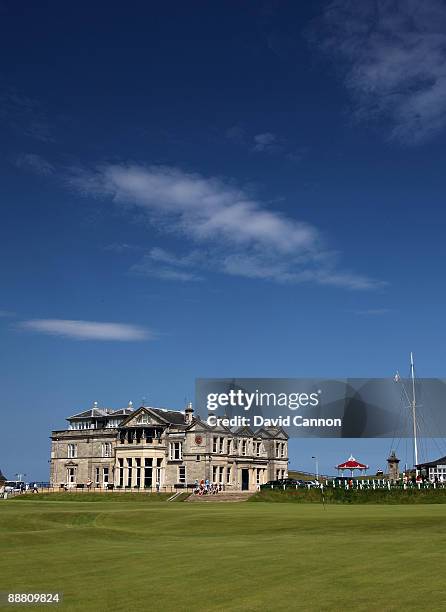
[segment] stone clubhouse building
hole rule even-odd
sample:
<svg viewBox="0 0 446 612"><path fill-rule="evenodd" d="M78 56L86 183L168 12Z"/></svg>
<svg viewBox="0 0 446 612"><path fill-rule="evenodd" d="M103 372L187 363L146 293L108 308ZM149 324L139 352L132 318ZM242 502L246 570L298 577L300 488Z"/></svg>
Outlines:
<svg viewBox="0 0 446 612"><path fill-rule="evenodd" d="M143 406L135 410L130 402L127 408L116 410L99 408L96 402L93 408L69 417L67 429L52 431L50 480L53 487L85 488L101 488L159 490L192 486L197 481L205 480L223 485L226 490L254 490L262 483L288 477L288 436L281 428L263 427L255 431L248 427L232 428L221 426L212 427L195 415L192 404L188 404L184 412Z"/></svg>

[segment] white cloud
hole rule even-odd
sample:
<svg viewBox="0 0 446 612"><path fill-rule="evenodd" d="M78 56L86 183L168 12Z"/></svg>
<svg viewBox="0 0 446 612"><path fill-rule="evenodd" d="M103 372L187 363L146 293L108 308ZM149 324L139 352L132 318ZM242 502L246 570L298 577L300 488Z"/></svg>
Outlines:
<svg viewBox="0 0 446 612"><path fill-rule="evenodd" d="M80 172L71 178L71 183L85 194L111 197L114 201L142 208L159 222L161 216L168 219L169 228L185 234L198 242L216 240L234 245L253 246L258 245L283 253L310 251L315 248L320 235L314 226L285 217L277 212L271 212L242 190L215 178L205 178L197 174L186 173L178 169L169 167L112 164L98 168L95 172Z"/></svg>
<svg viewBox="0 0 446 612"><path fill-rule="evenodd" d="M184 269L200 266L202 255L198 250L183 256L178 256L158 247L154 247L143 258L139 263L135 264L131 267L130 271L137 274L169 280L185 282L194 281L200 281L204 279L194 272Z"/></svg>
<svg viewBox="0 0 446 612"><path fill-rule="evenodd" d="M276 152L281 149L281 148L276 135L270 132L254 135L254 143L253 150L256 152Z"/></svg>
<svg viewBox="0 0 446 612"><path fill-rule="evenodd" d="M157 247L155 247L150 250L149 257L154 261L163 263L175 266L184 267L188 267L198 263L201 255L199 251L194 251L186 255L180 256L176 256L169 252L164 249Z"/></svg>
<svg viewBox="0 0 446 612"><path fill-rule="evenodd" d="M335 256L324 249L319 231L315 226L284 215L275 210L268 210L262 202L227 181L184 172L177 168L128 164L109 164L90 171L78 170L71 176L70 184L84 194L110 199L123 207L143 211L157 228L166 232L176 232L201 248L179 257L159 248L152 249L142 261L131 268L133 272L174 280L202 280L195 270L211 269L253 278L262 278L283 282L300 282L307 281L342 287L363 289L376 287L382 284L361 276L335 269Z"/></svg>
<svg viewBox="0 0 446 612"><path fill-rule="evenodd" d="M417 0L406 0L402 2L395 0L337 0L329 4L324 14L322 46L330 55L341 59L346 65L346 85L353 96L356 106L355 114L358 119L384 118L390 122L390 139L409 144L414 144L424 141L444 128L446 124L446 4L440 0L430 0L424 3ZM320 29L313 34L320 45L321 34Z"/></svg>
<svg viewBox="0 0 446 612"><path fill-rule="evenodd" d="M370 278L349 272L340 272L330 267L330 262L326 261L324 266L318 259L314 261L299 258L294 261L294 265L290 266L288 261L274 259L264 255L228 255L223 262L224 271L229 274L260 279L271 280L282 283L297 283L310 282L321 285L360 290L376 289L385 286L385 282L380 282ZM322 260L328 258L322 257Z"/></svg>
<svg viewBox="0 0 446 612"><path fill-rule="evenodd" d="M19 327L26 330L44 334L59 336L79 340L123 341L137 341L154 339L153 333L146 329L140 326L118 323L107 323L90 321L74 320L52 319L32 319L20 323Z"/></svg>
<svg viewBox="0 0 446 612"><path fill-rule="evenodd" d="M16 160L16 165L21 168L27 168L31 170L37 174L44 175L52 175L55 169L53 165L41 156L36 154L31 153L27 153L19 156Z"/></svg>

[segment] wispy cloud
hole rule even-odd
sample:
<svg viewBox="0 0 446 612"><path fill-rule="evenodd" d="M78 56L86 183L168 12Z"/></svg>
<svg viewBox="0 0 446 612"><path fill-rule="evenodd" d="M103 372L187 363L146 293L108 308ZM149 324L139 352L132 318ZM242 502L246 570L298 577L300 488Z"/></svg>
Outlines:
<svg viewBox="0 0 446 612"><path fill-rule="evenodd" d="M4 310L0 310L0 318L4 318L15 317L15 313L11 311Z"/></svg>
<svg viewBox="0 0 446 612"><path fill-rule="evenodd" d="M336 0L327 6L322 20L309 36L333 57L341 60L340 68L344 67L345 83L355 102L355 115L358 120L385 119L389 124L389 139L408 144L417 144L435 135L446 126L446 4L441 0L432 0L428 2L388 0Z"/></svg>
<svg viewBox="0 0 446 612"><path fill-rule="evenodd" d="M168 280L185 282L194 281L202 281L203 277L190 270L200 266L203 255L198 251L194 251L186 255L181 256L175 255L159 247L154 247L144 257L142 261L132 266L130 271L134 273Z"/></svg>
<svg viewBox="0 0 446 612"><path fill-rule="evenodd" d="M29 169L37 174L49 176L48 175L52 175L55 170L54 166L40 155L32 153L27 153L21 155L17 157L16 161L16 165L21 168Z"/></svg>
<svg viewBox="0 0 446 612"><path fill-rule="evenodd" d="M270 131L260 132L256 134L248 134L247 130L240 125L236 124L226 130L225 135L228 140L235 144L243 147L249 151L255 153L263 153L273 155L279 155L290 162L295 163L300 163L308 152L307 146L293 146L283 138L276 134Z"/></svg>
<svg viewBox="0 0 446 612"><path fill-rule="evenodd" d="M104 250L118 253L135 252L139 251L144 250L140 245L131 244L123 242L116 242L105 246Z"/></svg>
<svg viewBox="0 0 446 612"><path fill-rule="evenodd" d="M168 224L163 227L168 231L174 230L199 242L218 240L231 245L267 247L281 253L309 252L316 247L320 235L315 227L268 210L258 201L242 190L217 178L205 178L198 174L186 173L177 168L153 166L111 164L100 167L93 171L80 171L70 179L71 184L85 194L111 198L115 202L136 207L143 210L159 225L165 220Z"/></svg>
<svg viewBox="0 0 446 612"><path fill-rule="evenodd" d="M41 106L37 101L21 93L14 89L9 89L0 93L0 119L16 131L20 132L34 139L45 143L54 142L51 127L46 115Z"/></svg>
<svg viewBox="0 0 446 612"><path fill-rule="evenodd" d="M24 330L38 333L63 337L78 340L121 341L140 341L153 339L154 333L140 326L118 323L110 323L76 320L52 319L33 319L20 322L18 327Z"/></svg>
<svg viewBox="0 0 446 612"><path fill-rule="evenodd" d="M195 270L214 269L230 274L255 278L265 278L281 282L295 282L312 281L320 284L361 289L374 288L382 284L372 279L337 269L336 256L325 249L320 233L315 226L268 209L261 201L230 182L215 178L206 178L198 174L187 173L177 168L128 164L107 164L92 170L78 170L70 177L70 185L86 195L110 199L127 209L132 208L145 213L153 224L162 231L176 233L186 237L201 250L179 257L160 249L152 249L132 271L175 280L200 280Z"/></svg>
<svg viewBox="0 0 446 612"><path fill-rule="evenodd" d="M266 132L264 133L260 133L254 136L254 140L253 151L258 152L276 153L282 150L282 147L278 140L278 137L274 134L270 132Z"/></svg>
<svg viewBox="0 0 446 612"><path fill-rule="evenodd" d="M381 316L395 312L391 309L387 308L372 308L370 309L362 309L350 310L351 313L360 316Z"/></svg>

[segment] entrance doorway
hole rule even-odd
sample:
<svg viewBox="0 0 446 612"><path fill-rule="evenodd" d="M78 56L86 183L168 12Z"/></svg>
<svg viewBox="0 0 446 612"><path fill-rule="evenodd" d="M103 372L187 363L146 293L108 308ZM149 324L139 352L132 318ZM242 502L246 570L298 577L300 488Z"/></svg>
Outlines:
<svg viewBox="0 0 446 612"><path fill-rule="evenodd" d="M241 470L242 474L242 490L249 490L249 469L243 469Z"/></svg>

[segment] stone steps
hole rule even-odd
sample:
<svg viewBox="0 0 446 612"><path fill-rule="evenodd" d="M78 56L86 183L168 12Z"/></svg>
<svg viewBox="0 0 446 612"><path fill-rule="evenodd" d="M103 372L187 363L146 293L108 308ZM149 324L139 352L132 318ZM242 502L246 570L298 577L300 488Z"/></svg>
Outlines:
<svg viewBox="0 0 446 612"><path fill-rule="evenodd" d="M224 491L218 493L214 495L211 494L199 496L200 495L191 494L186 501L195 503L202 502L240 502L247 501L253 494L253 492L243 491Z"/></svg>

